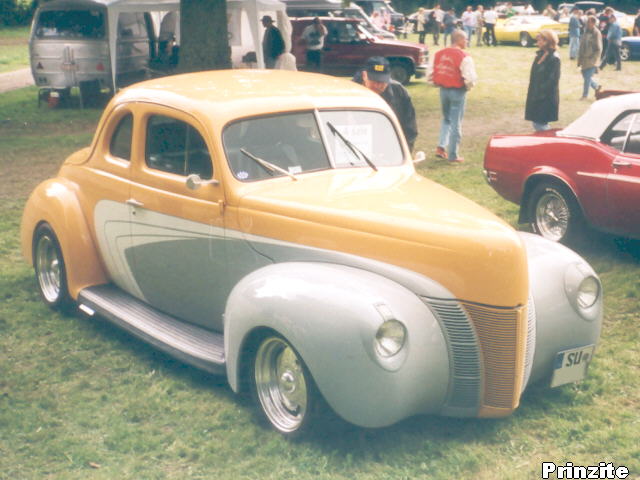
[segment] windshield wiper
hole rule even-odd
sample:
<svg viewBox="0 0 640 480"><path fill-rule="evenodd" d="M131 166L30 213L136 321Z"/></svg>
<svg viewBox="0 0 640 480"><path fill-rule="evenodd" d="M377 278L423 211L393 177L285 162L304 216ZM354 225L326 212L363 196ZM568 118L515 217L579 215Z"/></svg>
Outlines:
<svg viewBox="0 0 640 480"><path fill-rule="evenodd" d="M343 136L331 122L327 122L328 127L329 127L333 134L338 136L344 143L354 154L355 156L364 160L376 173L378 169L372 161L353 143Z"/></svg>
<svg viewBox="0 0 640 480"><path fill-rule="evenodd" d="M242 147L239 151L248 157L253 160L265 169L269 173L273 176L273 172L278 172L288 176L296 181L298 180L296 176L290 172L274 164L256 156L249 152Z"/></svg>

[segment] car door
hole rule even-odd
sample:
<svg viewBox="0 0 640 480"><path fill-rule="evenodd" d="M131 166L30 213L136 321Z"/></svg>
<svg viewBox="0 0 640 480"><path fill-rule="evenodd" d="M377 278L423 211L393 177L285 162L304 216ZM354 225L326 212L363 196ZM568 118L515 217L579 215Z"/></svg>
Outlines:
<svg viewBox="0 0 640 480"><path fill-rule="evenodd" d="M621 234L640 238L640 112L628 112L613 127L609 136L609 144L619 151L611 163L611 170L607 180L607 200L610 212L610 229Z"/></svg>
<svg viewBox="0 0 640 480"><path fill-rule="evenodd" d="M224 195L210 146L205 139L205 131L195 119L186 113L164 107L150 105L141 123L145 140L132 172L131 200L133 273L142 299L154 307L178 318L217 330L222 330L222 315L228 291L226 256L224 252ZM196 188L187 186L187 178L195 173L205 183Z"/></svg>

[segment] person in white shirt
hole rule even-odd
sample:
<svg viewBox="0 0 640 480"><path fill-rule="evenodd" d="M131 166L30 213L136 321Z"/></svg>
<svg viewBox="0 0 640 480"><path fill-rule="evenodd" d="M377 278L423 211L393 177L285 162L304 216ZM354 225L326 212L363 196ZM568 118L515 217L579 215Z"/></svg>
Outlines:
<svg viewBox="0 0 640 480"><path fill-rule="evenodd" d="M322 67L322 53L324 45L324 41L327 34L327 30L318 17L315 17L310 25L309 25L303 30L302 37L306 47L306 68L311 71L320 72Z"/></svg>
<svg viewBox="0 0 640 480"><path fill-rule="evenodd" d="M498 17L498 13L492 8L494 7L489 7L484 13L484 25L486 30L485 34L486 44L491 45L497 46L497 42L495 34L495 27Z"/></svg>
<svg viewBox="0 0 640 480"><path fill-rule="evenodd" d="M461 16L463 27L467 37L468 45L469 46L474 33L477 26L477 17L471 6L468 6Z"/></svg>

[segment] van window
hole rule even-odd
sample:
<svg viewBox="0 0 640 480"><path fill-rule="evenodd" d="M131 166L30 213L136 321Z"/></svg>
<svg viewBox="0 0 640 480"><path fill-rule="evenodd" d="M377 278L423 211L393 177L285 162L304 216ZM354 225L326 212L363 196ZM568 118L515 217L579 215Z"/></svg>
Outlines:
<svg viewBox="0 0 640 480"><path fill-rule="evenodd" d="M144 14L139 12L125 12L119 14L118 21L118 35L122 38L138 38L147 36L146 24Z"/></svg>
<svg viewBox="0 0 640 480"><path fill-rule="evenodd" d="M61 38L68 39L102 39L105 35L105 21L103 12L99 10L46 10L40 12L35 30L36 38L49 39Z"/></svg>

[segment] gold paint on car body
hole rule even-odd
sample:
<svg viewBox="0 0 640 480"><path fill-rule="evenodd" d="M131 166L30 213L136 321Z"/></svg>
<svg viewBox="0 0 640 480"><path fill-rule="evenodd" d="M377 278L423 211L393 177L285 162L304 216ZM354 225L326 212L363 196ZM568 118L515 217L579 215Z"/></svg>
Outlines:
<svg viewBox="0 0 640 480"><path fill-rule="evenodd" d="M78 185L83 185L79 203L92 244L96 244L92 213L98 200L109 198L122 203L129 198L131 188L153 175L156 187L172 194L171 204L164 203L170 214L203 223L223 225L228 229L294 243L340 251L378 260L419 272L441 283L462 300L495 306L514 307L526 304L528 288L526 256L520 239L513 229L488 211L463 197L415 173L406 144L404 165L396 167L382 167L377 173L367 167L330 170L301 174L297 183L286 177L244 184L234 178L225 161L221 133L227 123L243 117L292 111L307 111L318 108L351 108L385 111L393 120L396 130L401 131L387 104L377 95L349 81L331 77L298 73L300 89L290 88L290 72L254 71L227 71L189 74L143 82L118 94L107 107L98 127L89 156L86 150L71 156L60 170L59 177L69 192L78 192ZM220 180L220 186L210 186L193 191L186 188L183 179L173 174L148 169L144 164L143 126L136 122L133 130L132 162L126 162L109 156L109 142L116 121L128 112L145 115L168 110L197 127L207 142L214 164L214 179ZM80 266L73 262L67 266L70 292L73 297L91 282L105 278L103 271L85 272L93 264L96 271L101 262L84 262ZM23 235L30 235L39 220L58 223L50 208L30 203L23 224ZM78 229L56 228L64 251L75 251L83 240L74 238ZM197 206L199 202L218 202L224 218ZM265 90L271 94L256 102L255 97ZM32 259L29 248L25 247L25 258ZM153 194L144 200L153 203Z"/></svg>

